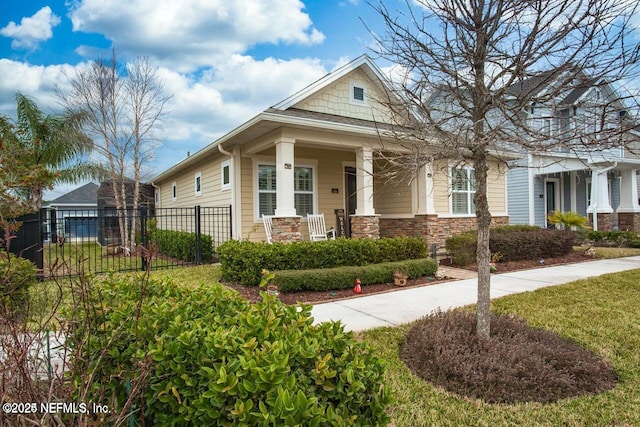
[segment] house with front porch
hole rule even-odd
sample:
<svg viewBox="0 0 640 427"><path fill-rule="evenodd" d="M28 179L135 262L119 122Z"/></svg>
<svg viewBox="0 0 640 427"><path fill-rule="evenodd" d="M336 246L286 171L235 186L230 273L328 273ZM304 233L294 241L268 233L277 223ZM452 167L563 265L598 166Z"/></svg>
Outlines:
<svg viewBox="0 0 640 427"><path fill-rule="evenodd" d="M230 205L232 209L232 237L238 239L265 240L262 215L273 216L273 241L295 241L308 239L307 214L324 213L327 228L334 228L342 235L353 238L394 236L401 235L423 236L439 247L453 233L475 228L474 203L475 184L473 168L444 160L423 166L411 179L393 181L380 172L386 168L390 153L401 153L405 148L386 132L399 121L380 101L391 95L387 80L370 57L363 55L335 70L319 80L255 116L235 129L153 178L156 195L156 206L161 208ZM508 224L506 176L496 160L490 167L488 199L495 224Z"/></svg>
<svg viewBox="0 0 640 427"><path fill-rule="evenodd" d="M593 134L593 141L580 147L577 143L571 148L561 145L545 151L530 152L523 158L513 162L507 174L508 190L508 208L511 224L529 224L544 227L549 225L547 218L554 211L572 211L587 217L594 230L629 230L640 232L639 176L640 162L640 129L626 104L609 83L585 80L588 84L578 85L562 94L562 98L547 99L542 102L535 96L545 91L547 85L557 84L563 79L559 76L537 87L531 94L531 102L525 114L530 128L540 130L542 138L562 140L563 134L578 135L588 139L590 130ZM598 140L602 134L616 139L616 143ZM526 80L521 86L529 85Z"/></svg>

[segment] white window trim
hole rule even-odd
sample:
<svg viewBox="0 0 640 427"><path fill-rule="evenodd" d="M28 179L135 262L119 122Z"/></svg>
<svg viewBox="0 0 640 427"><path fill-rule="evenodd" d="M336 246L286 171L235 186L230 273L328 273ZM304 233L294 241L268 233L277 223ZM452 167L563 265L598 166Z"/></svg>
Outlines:
<svg viewBox="0 0 640 427"><path fill-rule="evenodd" d="M154 204L157 206L155 207L159 207L160 203L160 189L156 188L154 190Z"/></svg>
<svg viewBox="0 0 640 427"><path fill-rule="evenodd" d="M275 160L273 157L263 156L253 156L252 161L253 187L254 215L254 223L262 223L262 219L259 212L259 193L258 170L259 165L265 165L276 166ZM312 169L313 183L313 209L314 213L318 213L319 209L318 202L318 185L317 160L307 159L295 159L294 167L307 167ZM301 220L306 221L304 217Z"/></svg>
<svg viewBox="0 0 640 427"><path fill-rule="evenodd" d="M350 81L349 86L349 102L355 105L364 106L368 105L367 98L368 100L368 91L366 85L360 82ZM363 88L363 100L356 100L354 97L354 87Z"/></svg>
<svg viewBox="0 0 640 427"><path fill-rule="evenodd" d="M171 189L172 187L171 193L172 197L172 201L177 201L177 184L175 180L172 184Z"/></svg>
<svg viewBox="0 0 640 427"><path fill-rule="evenodd" d="M198 172L194 174L194 193L195 197L200 197L202 194L202 189L203 185L202 178L202 172ZM198 180L200 185L200 187L198 190Z"/></svg>
<svg viewBox="0 0 640 427"><path fill-rule="evenodd" d="M449 201L449 213L450 217L455 218L475 218L477 214L471 213L459 214L453 212L453 196L454 192L453 187L453 169L462 169L467 171L475 169L469 166L450 166L449 169L448 186L450 194ZM465 191L467 194L468 209L470 209L472 201L476 191L471 191L470 189ZM464 191L456 191L456 193L461 193ZM467 173L467 179L468 177L468 171Z"/></svg>
<svg viewBox="0 0 640 427"><path fill-rule="evenodd" d="M230 190L231 188L231 183L232 177L231 164L230 160L226 160L221 163L220 174L221 190L223 191ZM226 185L224 182L224 171L225 167L229 168L229 181Z"/></svg>

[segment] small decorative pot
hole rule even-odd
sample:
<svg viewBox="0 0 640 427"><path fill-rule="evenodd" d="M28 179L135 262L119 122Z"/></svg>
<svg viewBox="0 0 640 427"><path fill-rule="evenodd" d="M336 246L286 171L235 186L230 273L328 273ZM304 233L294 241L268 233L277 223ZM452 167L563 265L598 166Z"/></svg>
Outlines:
<svg viewBox="0 0 640 427"><path fill-rule="evenodd" d="M279 292L278 285L270 284L271 285L267 285L267 289L266 291L267 295L278 296L279 296Z"/></svg>
<svg viewBox="0 0 640 427"><path fill-rule="evenodd" d="M405 286L407 281L408 277L406 274L400 273L394 273L393 278L394 276L394 284L397 286Z"/></svg>

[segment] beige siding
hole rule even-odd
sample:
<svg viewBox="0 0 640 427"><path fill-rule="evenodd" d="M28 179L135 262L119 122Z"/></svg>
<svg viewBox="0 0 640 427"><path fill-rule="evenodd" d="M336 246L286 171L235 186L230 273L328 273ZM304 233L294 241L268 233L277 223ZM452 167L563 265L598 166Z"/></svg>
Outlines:
<svg viewBox="0 0 640 427"><path fill-rule="evenodd" d="M191 219L190 214L192 208L197 205L204 207L229 206L231 202L231 190L221 190L221 165L228 158L224 157L217 157L205 161L176 175L174 179L155 184L160 188L160 195L159 208L184 208L184 211L164 211L158 218L158 227L163 229L192 232L194 231L194 223ZM229 231L227 226L221 227L229 222L218 218L215 223L203 217L203 233L212 235L215 241L217 236L227 236ZM195 177L196 173L201 173L201 196L195 196ZM172 200L172 182L177 184L177 200ZM171 217L171 213L184 216Z"/></svg>
<svg viewBox="0 0 640 427"><path fill-rule="evenodd" d="M412 213L412 186L410 182L386 177L378 175L380 168L384 169L384 166L377 162L374 171L374 208L377 214L384 216L405 216Z"/></svg>
<svg viewBox="0 0 640 427"><path fill-rule="evenodd" d="M436 213L442 216L447 216L451 215L450 208L449 169L447 161L439 161L434 166L434 206ZM506 211L506 193L505 182L506 178L505 171L501 169L497 163L491 163L488 176L488 196L489 206L492 214L504 214Z"/></svg>
<svg viewBox="0 0 640 427"><path fill-rule="evenodd" d="M374 120L378 121L389 122L390 115L387 108L377 101L384 99L383 94L372 81L360 69L356 69L331 85L303 100L294 106L296 108L330 114L367 120ZM352 84L365 88L365 99L366 103L363 105L351 101Z"/></svg>

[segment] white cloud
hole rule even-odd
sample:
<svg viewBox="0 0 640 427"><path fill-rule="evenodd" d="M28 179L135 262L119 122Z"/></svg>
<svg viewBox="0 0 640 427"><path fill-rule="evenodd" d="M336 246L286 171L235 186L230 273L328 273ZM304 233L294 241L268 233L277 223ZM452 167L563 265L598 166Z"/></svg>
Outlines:
<svg viewBox="0 0 640 427"><path fill-rule="evenodd" d="M59 17L54 14L49 6L45 6L32 16L22 18L19 25L12 21L6 26L0 30L0 34L6 37L13 38L11 46L15 49L34 49L40 42L45 41L51 38L53 34L52 28L58 25L61 21Z"/></svg>
<svg viewBox="0 0 640 427"><path fill-rule="evenodd" d="M117 51L134 56L142 54L155 58L161 64L184 72L191 71L203 66L214 66L227 60L231 55L244 52L249 48L259 43L317 44L324 40L324 35L313 26L309 15L303 12L304 4L298 0L187 0L183 1L165 0L78 0L71 4L70 13L74 31L93 32L100 33L113 42ZM86 51L89 47L82 47L78 52Z"/></svg>
<svg viewBox="0 0 640 427"><path fill-rule="evenodd" d="M315 81L327 72L318 59L294 59L287 61L270 58L260 61L241 55L233 55L222 65L214 69L209 69L201 73L197 77L181 74L166 68L159 69L159 74L165 83L167 92L174 95L167 108L170 112L165 128L170 129L166 136L170 140L180 140L189 139L207 143L224 134L265 109Z"/></svg>

